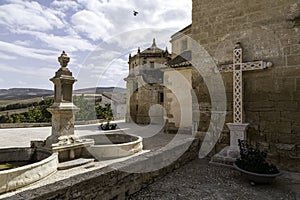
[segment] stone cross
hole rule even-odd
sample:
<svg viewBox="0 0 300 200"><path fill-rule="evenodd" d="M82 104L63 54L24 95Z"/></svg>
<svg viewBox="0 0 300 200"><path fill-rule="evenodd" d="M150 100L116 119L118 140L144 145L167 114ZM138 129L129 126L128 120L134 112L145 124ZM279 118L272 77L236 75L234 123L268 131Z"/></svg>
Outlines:
<svg viewBox="0 0 300 200"><path fill-rule="evenodd" d="M242 101L243 95L243 79L242 75L243 71L259 70L262 69L267 68L272 66L271 62L258 61L248 62L243 63L242 58L243 54L242 53L242 48L240 43L236 43L235 47L233 51L233 64L229 65L224 65L220 67L219 71L222 72L233 72L233 123L240 124L238 123L243 123L243 99Z"/></svg>
<svg viewBox="0 0 300 200"><path fill-rule="evenodd" d="M243 63L242 58L242 48L240 44L241 43L237 43L233 51L233 64L229 65L224 65L219 68L219 72L233 72L233 123L226 123L230 131L230 146L225 147L218 153L213 156L211 160L211 163L230 165L232 165L235 160L239 157L239 152L238 141L239 139L244 140L246 137L246 130L249 124L247 123L243 123L243 98L242 100L243 94L243 79L242 75L243 71L258 70L273 66L271 62L258 61L248 62Z"/></svg>

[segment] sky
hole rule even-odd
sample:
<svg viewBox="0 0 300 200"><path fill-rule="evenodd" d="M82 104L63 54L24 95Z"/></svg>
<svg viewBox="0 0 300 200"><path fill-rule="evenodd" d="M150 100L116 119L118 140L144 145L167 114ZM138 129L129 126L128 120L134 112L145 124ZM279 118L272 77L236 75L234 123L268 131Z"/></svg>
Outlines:
<svg viewBox="0 0 300 200"><path fill-rule="evenodd" d="M38 1L16 0L0 0L0 89L15 88L32 88L53 89L53 85L49 80L60 67L57 59L64 49L70 58L69 68L77 80L75 84L75 89L91 87L126 87L124 79L128 74L128 55L136 53L138 46L142 50L151 46L154 37L158 47L171 49L169 41L171 35L190 24L191 20L192 0L168 0L164 1L158 0L42 0ZM133 11L138 11L137 15L133 16Z"/></svg>

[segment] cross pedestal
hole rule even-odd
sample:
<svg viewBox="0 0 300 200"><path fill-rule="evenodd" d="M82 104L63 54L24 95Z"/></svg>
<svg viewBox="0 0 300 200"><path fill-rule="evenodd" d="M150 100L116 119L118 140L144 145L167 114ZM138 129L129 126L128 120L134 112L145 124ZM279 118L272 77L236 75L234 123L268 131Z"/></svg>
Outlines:
<svg viewBox="0 0 300 200"><path fill-rule="evenodd" d="M211 163L217 164L232 165L236 159L240 156L239 153L240 153L238 143L239 138L241 140L247 139L246 138L246 131L249 124L247 123L242 123L238 124L234 123L228 123L225 125L227 125L230 131L230 146L227 146L218 153L211 158Z"/></svg>
<svg viewBox="0 0 300 200"><path fill-rule="evenodd" d="M223 149L218 153L211 158L211 163L219 164L232 165L235 160L240 156L239 153L240 153L238 143L238 139L242 140L246 139L246 130L249 124L247 123L243 123L243 80L242 73L243 71L258 70L267 68L272 66L271 62L258 61L242 63L242 48L240 44L241 43L237 43L233 51L233 65L226 65L222 66L219 70L221 72L233 72L233 123L226 123L230 131L230 146L228 146Z"/></svg>

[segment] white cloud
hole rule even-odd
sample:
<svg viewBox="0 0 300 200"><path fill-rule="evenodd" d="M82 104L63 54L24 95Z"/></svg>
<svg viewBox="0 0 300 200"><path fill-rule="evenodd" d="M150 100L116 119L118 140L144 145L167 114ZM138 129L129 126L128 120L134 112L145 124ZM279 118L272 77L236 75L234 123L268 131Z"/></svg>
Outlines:
<svg viewBox="0 0 300 200"><path fill-rule="evenodd" d="M4 80L1 85L1 88L24 87L30 87L45 88L52 89L53 85L49 80L54 74L54 72L57 70L55 69L49 65L45 67L40 67L32 66L24 64L16 65L6 64L0 63L0 69L3 80Z"/></svg>
<svg viewBox="0 0 300 200"><path fill-rule="evenodd" d="M48 68L44 67L40 67L38 68L30 66L21 66L21 65L17 67L15 66L8 65L2 64L0 64L0 71L3 72L11 72L15 74L30 75L35 75L36 77L44 76L48 77L52 75L54 70L53 68L49 67ZM36 76L37 74L40 76Z"/></svg>
<svg viewBox="0 0 300 200"><path fill-rule="evenodd" d="M164 1L154 0L150 1L132 0L113 0L109 1L87 0L78 0L78 3L86 9L75 13L72 17L72 22L77 31L86 33L89 38L94 40L103 39L107 39L107 37L132 30L138 30L142 28L161 28L165 29L169 28L178 30L185 27L191 22L191 1L181 0L172 0ZM136 16L133 16L133 10L136 10L140 13Z"/></svg>
<svg viewBox="0 0 300 200"><path fill-rule="evenodd" d="M17 45L25 46L29 46L32 45L32 42L28 40L19 40L12 42Z"/></svg>
<svg viewBox="0 0 300 200"><path fill-rule="evenodd" d="M17 57L5 54L5 53L0 52L0 59L10 60L14 60L18 58Z"/></svg>
<svg viewBox="0 0 300 200"><path fill-rule="evenodd" d="M76 1L70 0L54 0L51 4L54 8L62 11L73 10L77 11L78 10L80 6Z"/></svg>
<svg viewBox="0 0 300 200"><path fill-rule="evenodd" d="M86 10L82 10L73 15L71 20L75 30L79 32L87 34L88 37L93 40L97 40L108 36L108 33L109 29L113 28L114 26L105 16L103 13L98 13Z"/></svg>
<svg viewBox="0 0 300 200"><path fill-rule="evenodd" d="M138 46L142 50L150 46L155 36L158 47L163 49L169 45L170 36L191 23L191 0L170 0L166 1L154 0L76 0L29 1L17 0L6 0L4 4L0 5L0 25L2 29L0 41L0 71L6 69L7 78L3 78L5 82L14 83L10 80L16 77L25 82L40 85L35 80L36 73L44 73L38 77L39 81L45 78L45 84L49 84L48 78L53 75L53 67L58 67L57 58L61 50L65 50L71 58L71 67L74 74L78 71L78 82L74 85L89 87L97 86L98 81L104 86L115 85L118 81L125 86L123 78L127 76L128 64L128 54L136 51ZM28 71L18 66L31 66ZM44 65L49 65L49 69L38 68ZM137 10L139 14L133 17L133 10ZM91 51L86 60L82 57ZM10 66L10 71L2 65ZM22 79L22 74L28 78ZM100 41L102 45L96 46ZM81 63L83 67L79 69Z"/></svg>
<svg viewBox="0 0 300 200"><path fill-rule="evenodd" d="M76 35L69 35L59 36L36 31L19 31L19 33L21 33L31 35L39 39L48 45L49 48L51 48L59 50L66 50L67 52L82 51L91 51L93 50L97 47L88 41L83 39Z"/></svg>
<svg viewBox="0 0 300 200"><path fill-rule="evenodd" d="M128 74L128 61L121 58L120 58L113 60L107 68L103 72L99 78L98 86L99 85L111 85L117 87L125 87L125 83L124 78L126 78Z"/></svg>
<svg viewBox="0 0 300 200"><path fill-rule="evenodd" d="M101 9L101 8L103 4L101 1L95 0L77 0L78 3L90 10L97 10Z"/></svg>
<svg viewBox="0 0 300 200"><path fill-rule="evenodd" d="M88 57L89 60L98 61L103 61L104 59L109 61L109 62L121 56L122 55L121 52L115 51L98 50L96 51L95 51L89 56Z"/></svg>
<svg viewBox="0 0 300 200"><path fill-rule="evenodd" d="M4 51L10 53L24 57L36 59L39 59L49 61L53 61L53 57L57 55L57 51L55 51L44 49L37 49L25 47L9 43L1 41L0 42L0 51Z"/></svg>
<svg viewBox="0 0 300 200"><path fill-rule="evenodd" d="M51 30L56 27L56 28L60 28L64 25L60 18L56 16L57 12L52 11L52 10L42 6L37 2L32 1L30 2L28 1L15 0L11 1L8 1L12 4L5 4L0 6L0 24L5 26L11 29L17 29L37 30L42 31Z"/></svg>
<svg viewBox="0 0 300 200"><path fill-rule="evenodd" d="M173 29L169 29L149 28L145 28L143 29L139 29L126 32L124 32L111 38L110 38L106 41L105 42L112 46L115 46L121 49L124 49L123 53L125 53L129 54L129 52L138 48L139 47L143 50L151 46L154 37L156 39L156 43L159 48L165 49L167 46L170 50L170 42L169 44L170 36L176 31ZM136 53L136 51L133 52Z"/></svg>

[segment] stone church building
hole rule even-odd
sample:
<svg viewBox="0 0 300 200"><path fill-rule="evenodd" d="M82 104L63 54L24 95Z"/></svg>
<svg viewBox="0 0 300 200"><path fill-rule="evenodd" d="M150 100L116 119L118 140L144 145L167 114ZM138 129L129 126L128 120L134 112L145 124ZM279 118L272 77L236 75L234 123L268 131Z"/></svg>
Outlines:
<svg viewBox="0 0 300 200"><path fill-rule="evenodd" d="M126 122L134 122L140 124L158 123L163 121L163 110L161 106L156 109L152 109L152 121L151 121L148 113L151 106L155 105L159 105L163 106L164 100L163 73L162 69L165 65L171 58L171 56L166 47L166 50L163 50L157 47L156 43L154 38L151 47L150 47L143 51L138 50L136 55L133 56L129 55L129 75L125 80L127 83L127 103Z"/></svg>
<svg viewBox="0 0 300 200"><path fill-rule="evenodd" d="M283 169L300 171L300 4L299 0L269 1L270 0L252 1L242 0L222 2L215 0L193 0L192 19L192 24L188 26L171 36L172 54L157 47L154 41L152 46L144 51L138 50L137 54L129 57L129 63L130 75L126 78L127 84L127 114L126 121L146 124L151 122L166 122L165 128L166 132L176 132L179 128L183 128L198 137L203 138L209 134L215 134L208 131L210 126L214 122L212 116L219 109L213 107L214 101L208 84L206 75L214 71L220 74L224 88L225 97L222 103L226 103L225 112L225 122L217 142L209 155L213 155L230 144L230 131L226 123L235 121L248 124L245 137L252 143L260 143L268 152L269 159ZM195 62L204 67L210 72L206 74L196 69ZM233 55L234 49L242 49L239 55L240 59L237 64L235 59L238 55ZM233 77L234 70L241 70L242 75L240 79ZM200 53L195 53L200 48L204 49L209 58ZM152 110L149 117L148 111L151 105L161 105ZM212 60L214 64L214 70L207 69ZM237 87L240 83L241 89L242 93L237 93Z"/></svg>

